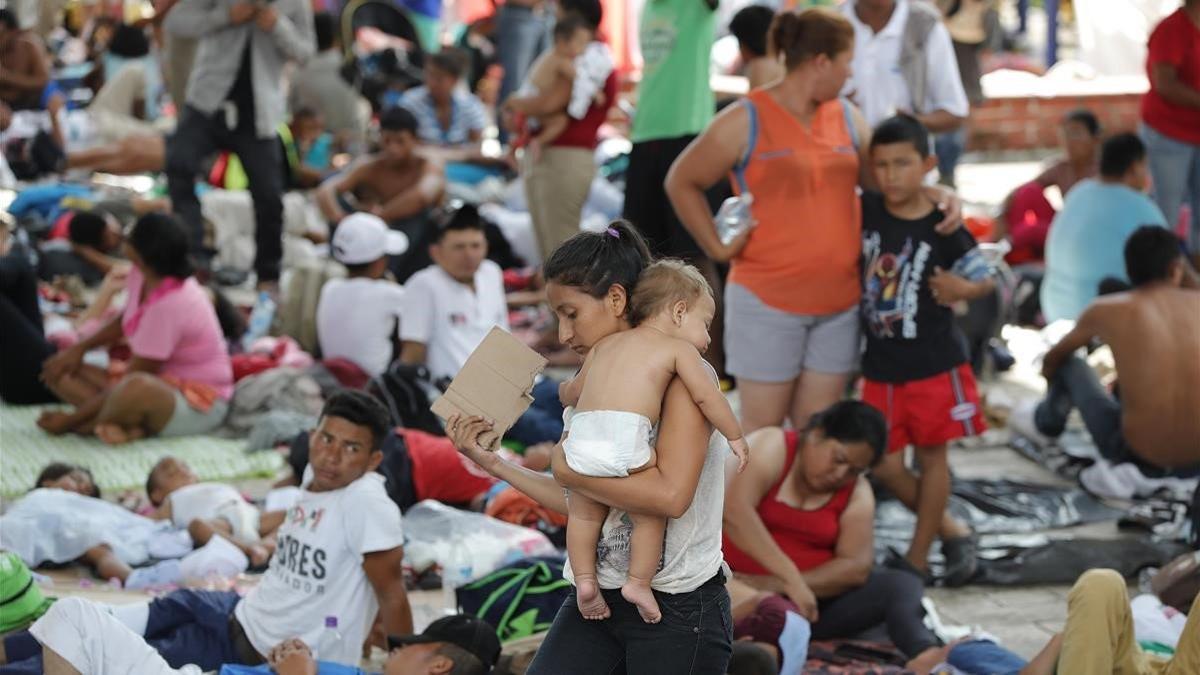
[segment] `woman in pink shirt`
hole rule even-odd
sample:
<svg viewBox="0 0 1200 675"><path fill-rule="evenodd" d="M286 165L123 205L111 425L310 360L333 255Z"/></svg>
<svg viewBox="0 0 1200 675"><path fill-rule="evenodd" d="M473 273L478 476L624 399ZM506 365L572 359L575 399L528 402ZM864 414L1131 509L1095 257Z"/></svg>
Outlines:
<svg viewBox="0 0 1200 675"><path fill-rule="evenodd" d="M210 295L195 279L188 257L188 233L178 220L165 214L149 214L137 220L125 245L125 254L132 264L127 281L127 308L90 338L47 359L41 378L62 400L75 406L74 412L46 412L37 423L50 434L73 432L95 435L108 443L117 444L151 435L180 436L208 433L222 424L233 389L232 369L227 347ZM125 338L133 354L125 374L111 387L107 371L83 363L83 355L93 349L107 347Z"/></svg>

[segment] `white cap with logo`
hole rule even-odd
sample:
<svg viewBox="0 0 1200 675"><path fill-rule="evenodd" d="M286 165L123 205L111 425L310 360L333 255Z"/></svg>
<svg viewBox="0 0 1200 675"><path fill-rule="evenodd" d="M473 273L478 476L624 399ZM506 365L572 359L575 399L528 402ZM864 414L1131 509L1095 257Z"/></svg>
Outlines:
<svg viewBox="0 0 1200 675"><path fill-rule="evenodd" d="M337 225L331 244L331 250L336 260L347 265L355 265L371 263L387 255L399 255L405 252L410 244L404 233L390 229L382 219L372 214L359 212L347 216Z"/></svg>

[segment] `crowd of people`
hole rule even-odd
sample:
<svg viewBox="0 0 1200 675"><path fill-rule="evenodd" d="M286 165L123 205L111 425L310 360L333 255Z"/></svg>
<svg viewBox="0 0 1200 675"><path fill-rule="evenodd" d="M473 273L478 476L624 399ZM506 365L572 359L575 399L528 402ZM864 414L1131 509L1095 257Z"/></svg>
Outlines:
<svg viewBox="0 0 1200 675"><path fill-rule="evenodd" d="M836 7L744 7L720 27L717 0L649 0L640 11L641 79L631 98L609 43L601 0L509 0L452 46L424 54L399 40L399 72L362 57L344 18L309 0L162 0L142 22L118 23L97 2L64 24L0 8L0 183L39 207L0 228L0 393L5 405L45 405L36 425L49 436L75 434L115 446L150 438L209 435L224 427L247 376L238 360L278 310L282 324L311 323L313 354L345 375L290 448L288 484L301 489L286 512L248 505L231 485L201 482L183 460L164 456L145 477L150 518L184 530L196 549L226 541L263 575L246 595L186 588L118 610L64 598L2 641L0 673L189 673L265 664L280 674L317 673L316 659L356 665L370 644L390 651L384 673L488 673L502 651L495 629L474 616L449 616L416 633L405 579L403 511L424 498L491 513L505 492L565 531L565 579L572 584L527 673L695 673L800 672L809 640L850 639L880 624L911 670L929 674L954 652L925 622L924 587L970 584L980 565L975 532L950 512L950 444L986 430L976 339L964 333L962 316L1001 298L996 265L966 227L954 182L972 108L982 103L981 58L1001 32L992 2L847 0ZM1036 288L1026 324L1072 323L1042 359L1046 395L1016 405L1008 426L1032 442L1051 445L1077 409L1101 457L1155 477L1200 475L1200 74L1200 0L1186 0L1150 34L1141 128L1104 130L1094 112L1079 109L1060 120L1064 157L1006 197L996 220L1013 271ZM1139 651L1119 578L1095 569L1071 590L1066 628L1029 662L1007 653L1013 672L1200 672L1196 604L1169 666ZM497 326L576 371L566 382L540 378L500 452L492 420L459 415L431 423L430 406ZM179 580L178 564L139 565L116 540L18 550L25 565L77 562L132 589ZM85 467L49 465L10 518L109 508ZM875 490L883 487L916 516L907 550L875 556ZM729 28L750 93L719 102L709 82L714 33ZM70 183L93 172L161 175L156 193L102 199ZM88 309L51 332L43 301L66 286L65 276L92 287ZM513 180L505 198L522 203L525 260L511 226L489 217L488 186ZM624 203L599 227L581 227L611 174L623 176ZM1080 354L1101 344L1112 349L1120 390L1110 391ZM72 49L91 66L88 106L61 74ZM618 129L629 111L627 156L613 163L600 144ZM347 64L393 73L378 91L345 74ZM750 215L734 227L713 215L735 201ZM250 316L229 299L238 284L258 297ZM331 615L342 641L315 650ZM250 272L226 284L234 248ZM1044 192L1054 187L1066 197L1057 213ZM244 237L229 244L229 213ZM1200 501L1190 515L1200 538Z"/></svg>

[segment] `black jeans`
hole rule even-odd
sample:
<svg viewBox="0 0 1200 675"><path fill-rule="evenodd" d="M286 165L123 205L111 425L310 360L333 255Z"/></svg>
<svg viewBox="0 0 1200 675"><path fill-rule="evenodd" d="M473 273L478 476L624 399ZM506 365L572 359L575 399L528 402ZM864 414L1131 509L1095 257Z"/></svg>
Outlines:
<svg viewBox="0 0 1200 675"><path fill-rule="evenodd" d="M42 319L37 300L37 275L27 259L17 253L0 258L0 399L12 404L23 405L57 402L58 398L43 385L39 378L44 361L57 351L44 337Z"/></svg>
<svg viewBox="0 0 1200 675"><path fill-rule="evenodd" d="M832 598L819 601L819 620L812 627L812 639L817 640L851 638L881 623L886 625L889 637L897 648L910 658L939 643L938 638L923 624L924 610L921 604L924 590L922 581L910 573L892 569L874 568L864 585Z"/></svg>
<svg viewBox="0 0 1200 675"><path fill-rule="evenodd" d="M634 605L625 601L618 590L602 591L613 614L608 620L588 621L580 615L574 592L565 601L528 670L528 675L559 675L565 673L576 675L607 675L619 673L654 675L725 675L731 654L732 626L729 596L725 589L725 578L720 573L694 591L678 594L654 593L664 616L659 624L647 624L640 617Z"/></svg>
<svg viewBox="0 0 1200 675"><path fill-rule="evenodd" d="M691 259L701 254L699 247L681 223L667 197L664 184L668 171L675 160L696 136L688 135L676 138L642 141L634 144L630 153L626 181L626 194L622 216L642 233L655 257L669 256Z"/></svg>
<svg viewBox="0 0 1200 675"><path fill-rule="evenodd" d="M278 137L260 138L251 132L227 129L222 111L209 116L190 106L184 106L175 133L169 138L166 155L166 167L169 193L174 210L191 230L193 254L203 257L203 224L200 205L195 192L195 179L203 162L217 150L228 150L238 156L245 171L253 200L256 223L256 253L254 266L259 281L278 281L282 255L282 196L284 188L284 166Z"/></svg>

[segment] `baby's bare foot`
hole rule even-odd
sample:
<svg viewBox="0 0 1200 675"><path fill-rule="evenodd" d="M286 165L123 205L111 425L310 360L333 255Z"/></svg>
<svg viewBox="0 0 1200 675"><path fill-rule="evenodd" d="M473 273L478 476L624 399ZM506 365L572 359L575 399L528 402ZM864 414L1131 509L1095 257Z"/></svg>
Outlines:
<svg viewBox="0 0 1200 675"><path fill-rule="evenodd" d="M126 443L131 440L130 436L125 429L115 424L108 423L104 424L98 424L95 426L94 433L100 440L109 445L118 445Z"/></svg>
<svg viewBox="0 0 1200 675"><path fill-rule="evenodd" d="M642 619L647 623L654 624L659 622L662 617L661 612L648 581L629 577L621 590L624 599L634 604L637 608Z"/></svg>
<svg viewBox="0 0 1200 675"><path fill-rule="evenodd" d="M576 575L576 586L577 604L582 616L589 620L601 620L609 618L611 612L596 582L594 575L586 575L582 577Z"/></svg>

